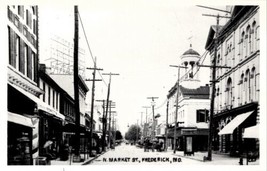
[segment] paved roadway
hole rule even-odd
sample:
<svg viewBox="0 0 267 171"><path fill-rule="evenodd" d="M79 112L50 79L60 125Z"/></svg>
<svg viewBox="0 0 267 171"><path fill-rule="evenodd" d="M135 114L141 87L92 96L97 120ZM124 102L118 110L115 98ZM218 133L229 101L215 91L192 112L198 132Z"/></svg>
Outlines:
<svg viewBox="0 0 267 171"><path fill-rule="evenodd" d="M176 156L173 155L172 152L155 152L157 151L152 152L151 150L148 152L144 152L144 149L136 147L137 146L131 145L127 145L123 143L123 144L116 147L115 150L110 150L105 153L97 158L92 162L91 161L90 165L133 165L137 164L138 165L143 164L148 165L153 164L151 165L160 164L160 165L164 164L168 165L173 164L177 165L192 164L203 164L203 162L198 161L182 157Z"/></svg>

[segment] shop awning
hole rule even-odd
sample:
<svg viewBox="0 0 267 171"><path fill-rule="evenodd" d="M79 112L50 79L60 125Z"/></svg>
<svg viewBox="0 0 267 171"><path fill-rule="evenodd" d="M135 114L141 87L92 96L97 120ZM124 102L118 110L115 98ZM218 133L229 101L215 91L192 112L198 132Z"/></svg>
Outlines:
<svg viewBox="0 0 267 171"><path fill-rule="evenodd" d="M34 128L34 126L32 122L32 119L28 117L18 114L12 113L13 112L8 112L8 121L11 122L21 125L29 127Z"/></svg>
<svg viewBox="0 0 267 171"><path fill-rule="evenodd" d="M259 124L257 125L246 128L245 129L243 136L243 138L259 138Z"/></svg>
<svg viewBox="0 0 267 171"><path fill-rule="evenodd" d="M65 120L65 116L60 113L51 107L47 104L42 101L42 100L30 93L15 85L11 83L7 83L11 86L24 95L33 101L37 104L39 110L42 110L51 114L63 120Z"/></svg>
<svg viewBox="0 0 267 171"><path fill-rule="evenodd" d="M232 134L235 129L250 116L254 111L251 111L243 114L241 114L237 116L232 120L218 133L219 135L228 134Z"/></svg>

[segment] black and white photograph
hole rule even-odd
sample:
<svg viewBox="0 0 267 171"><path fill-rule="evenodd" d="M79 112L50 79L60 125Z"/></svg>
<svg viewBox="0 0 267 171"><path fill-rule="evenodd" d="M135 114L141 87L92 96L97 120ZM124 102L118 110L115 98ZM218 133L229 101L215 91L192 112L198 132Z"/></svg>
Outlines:
<svg viewBox="0 0 267 171"><path fill-rule="evenodd" d="M1 7L1 48L2 60L0 68L2 76L1 97L1 165L8 169L36 169L43 168L55 170L86 170L102 168L109 169L137 170L142 167L154 170L207 170L211 169L224 170L266 170L266 4L264 0L215 1L137 0L113 0L59 1L24 2L5 2Z"/></svg>

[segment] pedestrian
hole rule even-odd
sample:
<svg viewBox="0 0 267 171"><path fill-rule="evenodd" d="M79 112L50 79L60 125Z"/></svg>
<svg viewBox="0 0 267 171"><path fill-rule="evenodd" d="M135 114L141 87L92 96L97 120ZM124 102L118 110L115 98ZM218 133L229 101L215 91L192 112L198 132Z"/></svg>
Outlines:
<svg viewBox="0 0 267 171"><path fill-rule="evenodd" d="M146 152L148 150L149 152L148 146L148 142L149 144L147 137L145 140L144 152Z"/></svg>

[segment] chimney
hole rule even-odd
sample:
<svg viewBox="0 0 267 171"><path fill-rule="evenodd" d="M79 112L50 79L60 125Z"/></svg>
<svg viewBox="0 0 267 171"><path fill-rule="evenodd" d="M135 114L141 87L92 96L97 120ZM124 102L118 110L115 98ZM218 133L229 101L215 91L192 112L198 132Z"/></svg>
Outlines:
<svg viewBox="0 0 267 171"><path fill-rule="evenodd" d="M39 69L40 71L45 73L46 69L46 65L44 64L39 64Z"/></svg>

